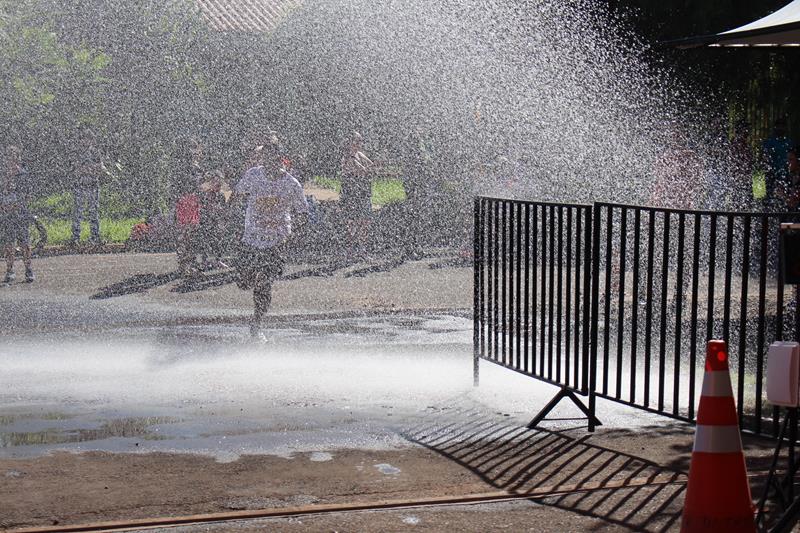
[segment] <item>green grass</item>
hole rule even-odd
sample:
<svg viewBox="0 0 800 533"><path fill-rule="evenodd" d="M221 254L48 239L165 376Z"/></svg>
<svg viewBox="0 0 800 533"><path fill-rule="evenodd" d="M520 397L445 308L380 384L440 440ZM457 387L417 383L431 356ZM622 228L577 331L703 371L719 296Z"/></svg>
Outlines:
<svg viewBox="0 0 800 533"><path fill-rule="evenodd" d="M323 188L335 191L335 192L340 193L341 191L341 181L337 179L320 176L315 176L313 179L314 183Z"/></svg>
<svg viewBox="0 0 800 533"><path fill-rule="evenodd" d="M372 203L381 207L406 200L406 192L402 180L394 178L385 178L372 181ZM314 182L321 187L336 191L337 193L341 192L341 181L337 179L320 176L314 176Z"/></svg>
<svg viewBox="0 0 800 533"><path fill-rule="evenodd" d="M40 216L60 219L71 217L74 209L74 200L71 192L61 192L38 198L31 202L29 206L32 212ZM111 186L102 186L100 192L100 217L111 219L124 219L136 214L138 210L124 200L122 195L112 190Z"/></svg>
<svg viewBox="0 0 800 533"><path fill-rule="evenodd" d="M101 240L108 243L124 243L129 239L131 228L136 224L143 221L141 219L133 218L117 219L101 218L100 225ZM69 242L72 236L71 226L72 224L70 220L60 219L41 219L47 231L48 237L48 244L63 244ZM83 222L81 226L81 241L88 240L90 236L90 228L88 222ZM32 230L32 235L36 235L35 230Z"/></svg>
<svg viewBox="0 0 800 533"><path fill-rule="evenodd" d="M752 184L753 197L757 200L763 200L766 196L766 182L765 175L763 171L758 171L753 175Z"/></svg>
<svg viewBox="0 0 800 533"><path fill-rule="evenodd" d="M398 179L383 179L372 182L372 202L379 206L383 206L404 201L406 200L406 192L402 180Z"/></svg>

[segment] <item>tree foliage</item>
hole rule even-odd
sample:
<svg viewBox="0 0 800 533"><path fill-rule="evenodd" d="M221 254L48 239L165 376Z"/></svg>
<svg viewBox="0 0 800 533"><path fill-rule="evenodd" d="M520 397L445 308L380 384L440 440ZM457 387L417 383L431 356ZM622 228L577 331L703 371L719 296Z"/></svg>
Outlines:
<svg viewBox="0 0 800 533"><path fill-rule="evenodd" d="M198 123L211 92L199 49L207 47L209 37L193 2L150 0L130 2L123 0L8 0L0 4L0 72L9 82L0 91L2 120L8 125L6 142L24 145L41 193L69 187L74 177L75 142L85 129L92 129L106 154L115 188L127 194L131 202L146 210L154 207L168 195L171 176L175 172L176 150L193 125Z"/></svg>
<svg viewBox="0 0 800 533"><path fill-rule="evenodd" d="M796 68L797 50L793 48L703 48L680 50L659 44L665 40L717 33L735 28L767 15L786 5L789 0L764 0L757 2L746 0L719 0L712 2L700 2L688 0L666 0L658 2L647 0L608 0L611 7L644 41L652 44L651 58L668 66L678 78L690 84L695 100L694 105L712 110L728 117L731 121L744 120L751 126L754 144L768 135L775 120L780 117L787 118L795 139L800 139L800 71Z"/></svg>

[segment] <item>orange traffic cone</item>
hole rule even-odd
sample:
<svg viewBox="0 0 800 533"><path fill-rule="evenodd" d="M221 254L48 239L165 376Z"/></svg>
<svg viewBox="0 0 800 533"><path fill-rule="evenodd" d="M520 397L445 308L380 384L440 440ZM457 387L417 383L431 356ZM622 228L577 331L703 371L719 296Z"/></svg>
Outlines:
<svg viewBox="0 0 800 533"><path fill-rule="evenodd" d="M697 424L681 527L681 532L756 532L754 514L729 372L727 344L723 341L713 340L708 342L704 378L697 419Z"/></svg>

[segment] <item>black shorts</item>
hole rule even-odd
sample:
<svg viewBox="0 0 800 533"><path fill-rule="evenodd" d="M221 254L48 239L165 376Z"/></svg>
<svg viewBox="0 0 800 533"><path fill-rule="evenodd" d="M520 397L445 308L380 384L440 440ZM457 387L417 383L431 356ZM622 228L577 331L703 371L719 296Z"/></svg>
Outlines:
<svg viewBox="0 0 800 533"><path fill-rule="evenodd" d="M30 244L30 236L29 227L34 220L25 212L21 213L7 214L0 216L0 243L4 246L26 245Z"/></svg>
<svg viewBox="0 0 800 533"><path fill-rule="evenodd" d="M239 287L244 290L248 290L253 288L257 275L261 274L267 278L270 282L282 276L285 262L283 251L283 247L279 246L266 249L261 249L243 244L236 259L236 267L239 275L237 283Z"/></svg>

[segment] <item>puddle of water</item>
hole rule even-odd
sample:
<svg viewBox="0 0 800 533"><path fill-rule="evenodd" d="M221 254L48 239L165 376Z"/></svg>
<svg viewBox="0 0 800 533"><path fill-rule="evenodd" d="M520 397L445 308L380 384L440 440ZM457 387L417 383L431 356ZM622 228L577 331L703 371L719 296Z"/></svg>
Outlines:
<svg viewBox="0 0 800 533"><path fill-rule="evenodd" d="M374 467L379 470L382 474L387 475L397 475L401 473L400 469L389 464L381 463L383 464L375 464Z"/></svg>
<svg viewBox="0 0 800 533"><path fill-rule="evenodd" d="M402 522L405 524L410 525L417 525L420 523L420 519L416 516L411 515L413 516L407 516L402 518Z"/></svg>
<svg viewBox="0 0 800 533"><path fill-rule="evenodd" d="M333 455L329 453L325 452L313 452L310 456L310 460L313 462L325 462L333 460Z"/></svg>
<svg viewBox="0 0 800 533"><path fill-rule="evenodd" d="M144 440L163 440L168 438L150 430L150 426L178 422L180 420L166 417L147 417L143 418L128 418L108 421L98 428L90 429L47 429L39 431L0 433L0 448L5 448L17 446L62 444L94 441L117 437L127 438L138 437Z"/></svg>
<svg viewBox="0 0 800 533"><path fill-rule="evenodd" d="M34 414L29 413L25 414L0 415L0 426L11 425L18 421L34 419L50 421L59 421L68 420L75 417L74 416L56 412L48 412L50 413Z"/></svg>

